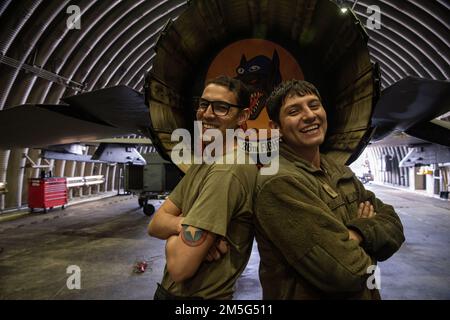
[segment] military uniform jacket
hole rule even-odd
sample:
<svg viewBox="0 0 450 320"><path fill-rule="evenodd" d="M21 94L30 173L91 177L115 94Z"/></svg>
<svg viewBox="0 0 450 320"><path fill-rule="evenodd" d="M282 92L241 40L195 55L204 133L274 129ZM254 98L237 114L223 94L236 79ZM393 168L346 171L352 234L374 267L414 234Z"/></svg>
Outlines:
<svg viewBox="0 0 450 320"><path fill-rule="evenodd" d="M278 174L271 176L259 176L255 194L254 209L256 229L256 238L261 259L260 266L260 276L264 299L316 299L329 298L378 299L379 295L371 278L376 262L387 259L398 250L404 240L402 223L392 206L382 203L372 192L367 191L349 168L338 164L325 155L321 154L321 170L295 155L284 143L280 144L280 168ZM357 218L358 205L367 199L374 205L376 216L372 218ZM360 245L355 241L349 239L348 229L354 229L362 235L363 241Z"/></svg>

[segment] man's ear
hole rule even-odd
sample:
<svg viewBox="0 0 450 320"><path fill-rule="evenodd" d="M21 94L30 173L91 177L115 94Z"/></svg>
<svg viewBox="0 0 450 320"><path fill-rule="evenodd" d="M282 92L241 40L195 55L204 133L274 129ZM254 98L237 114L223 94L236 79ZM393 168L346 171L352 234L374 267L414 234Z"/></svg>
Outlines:
<svg viewBox="0 0 450 320"><path fill-rule="evenodd" d="M238 124L239 126L246 122L249 118L250 114L250 108L245 108L240 111L238 118Z"/></svg>
<svg viewBox="0 0 450 320"><path fill-rule="evenodd" d="M272 129L280 129L280 126L275 122L271 120L269 120L269 128Z"/></svg>
<svg viewBox="0 0 450 320"><path fill-rule="evenodd" d="M280 128L279 124L271 120L269 120L269 128L272 129L280 129ZM282 135L281 131L279 131L279 132L279 136L281 139Z"/></svg>

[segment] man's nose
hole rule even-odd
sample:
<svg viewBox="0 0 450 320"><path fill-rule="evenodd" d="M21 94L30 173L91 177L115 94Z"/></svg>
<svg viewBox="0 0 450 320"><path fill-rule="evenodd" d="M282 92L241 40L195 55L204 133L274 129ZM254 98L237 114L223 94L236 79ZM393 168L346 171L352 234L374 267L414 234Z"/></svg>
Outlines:
<svg viewBox="0 0 450 320"><path fill-rule="evenodd" d="M204 113L204 117L214 117L215 115L213 111L212 103L211 105L210 103Z"/></svg>
<svg viewBox="0 0 450 320"><path fill-rule="evenodd" d="M316 115L307 105L304 109L303 115L302 119L306 122L311 122L315 120L316 119Z"/></svg>

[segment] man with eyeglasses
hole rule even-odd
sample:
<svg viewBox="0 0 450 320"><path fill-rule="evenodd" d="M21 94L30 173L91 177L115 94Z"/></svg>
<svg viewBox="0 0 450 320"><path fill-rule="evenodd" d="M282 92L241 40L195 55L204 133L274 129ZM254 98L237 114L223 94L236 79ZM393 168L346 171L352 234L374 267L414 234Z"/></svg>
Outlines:
<svg viewBox="0 0 450 320"><path fill-rule="evenodd" d="M232 299L235 282L243 271L249 259L253 242L252 211L252 199L258 171L256 165L246 164L239 165L214 163L210 165L206 164L192 165L182 180L156 213L148 228L149 235L166 240L166 265L163 278L156 291L154 299ZM207 82L202 94L198 101L197 120L202 121L202 130L204 134L209 129L217 129L225 136L226 129L237 129L248 119L250 94L242 81L224 76L220 76ZM224 138L224 156L229 152L236 152L236 143L233 150L226 150L226 142Z"/></svg>

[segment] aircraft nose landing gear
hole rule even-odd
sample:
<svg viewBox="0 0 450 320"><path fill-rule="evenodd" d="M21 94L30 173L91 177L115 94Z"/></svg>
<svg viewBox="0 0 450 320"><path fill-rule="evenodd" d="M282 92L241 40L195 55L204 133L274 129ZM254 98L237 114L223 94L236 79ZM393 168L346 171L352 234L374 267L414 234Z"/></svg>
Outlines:
<svg viewBox="0 0 450 320"><path fill-rule="evenodd" d="M147 216L151 216L155 211L155 207L151 204L145 204L143 208L144 215L145 213Z"/></svg>
<svg viewBox="0 0 450 320"><path fill-rule="evenodd" d="M153 215L156 210L155 206L153 204L149 203L149 200L163 200L167 197L168 193L158 194L159 193L155 193L142 192L139 196L138 201L139 207L142 208L145 215L149 216Z"/></svg>

